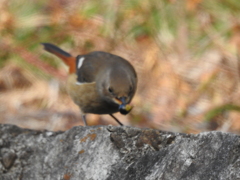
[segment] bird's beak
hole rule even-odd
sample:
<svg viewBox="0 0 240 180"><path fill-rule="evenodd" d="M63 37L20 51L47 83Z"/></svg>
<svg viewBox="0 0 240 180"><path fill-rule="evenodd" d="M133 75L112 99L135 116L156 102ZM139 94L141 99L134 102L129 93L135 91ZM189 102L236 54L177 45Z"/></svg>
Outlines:
<svg viewBox="0 0 240 180"><path fill-rule="evenodd" d="M132 109L133 107L130 105L126 103L126 97L122 97L118 100L120 100L122 104L120 104L119 109L120 113L125 115L129 113Z"/></svg>

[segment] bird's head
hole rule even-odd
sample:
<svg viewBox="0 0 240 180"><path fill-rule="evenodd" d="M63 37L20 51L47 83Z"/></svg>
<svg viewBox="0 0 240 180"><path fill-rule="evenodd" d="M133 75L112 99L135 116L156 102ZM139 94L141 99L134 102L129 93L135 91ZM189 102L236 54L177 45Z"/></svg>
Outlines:
<svg viewBox="0 0 240 180"><path fill-rule="evenodd" d="M131 111L132 107L132 106L128 104L130 103L135 93L136 89L137 80L136 75L134 70L133 72L135 73L127 72L124 69L116 68L117 69L107 72L104 73L105 76L98 82L100 82L99 86L100 86L98 89L105 99L106 100L114 103L119 105L119 111L120 113L125 115L129 113Z"/></svg>

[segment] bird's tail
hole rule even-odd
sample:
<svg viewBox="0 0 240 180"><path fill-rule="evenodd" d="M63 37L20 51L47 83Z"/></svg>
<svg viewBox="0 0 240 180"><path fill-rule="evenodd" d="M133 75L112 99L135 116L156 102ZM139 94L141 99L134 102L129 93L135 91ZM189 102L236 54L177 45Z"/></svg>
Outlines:
<svg viewBox="0 0 240 180"><path fill-rule="evenodd" d="M69 72L70 74L76 72L76 58L72 56L68 53L66 52L54 45L49 43L42 43L42 46L43 44L45 50L55 55L61 59L62 59L65 64L69 67Z"/></svg>

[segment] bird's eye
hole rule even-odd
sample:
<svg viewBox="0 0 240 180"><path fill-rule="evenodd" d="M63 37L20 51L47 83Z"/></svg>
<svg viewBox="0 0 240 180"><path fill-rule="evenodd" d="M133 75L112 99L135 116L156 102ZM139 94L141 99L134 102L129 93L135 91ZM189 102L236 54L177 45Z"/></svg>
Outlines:
<svg viewBox="0 0 240 180"><path fill-rule="evenodd" d="M131 92L133 89L132 85L131 87L130 85L129 91Z"/></svg>
<svg viewBox="0 0 240 180"><path fill-rule="evenodd" d="M109 86L108 91L111 93L113 93L113 89L110 87Z"/></svg>

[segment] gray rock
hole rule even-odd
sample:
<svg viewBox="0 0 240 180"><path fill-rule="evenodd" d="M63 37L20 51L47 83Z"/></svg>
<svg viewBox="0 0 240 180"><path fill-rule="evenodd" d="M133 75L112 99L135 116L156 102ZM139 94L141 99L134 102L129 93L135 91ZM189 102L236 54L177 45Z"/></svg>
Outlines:
<svg viewBox="0 0 240 180"><path fill-rule="evenodd" d="M0 125L0 180L14 180L18 179L27 180L143 180L229 180L235 180L240 179L240 137L234 134L218 132L206 132L195 135L166 132L150 129L141 129L130 127L98 126L75 127L65 132L37 131L26 129L21 129L15 125Z"/></svg>

